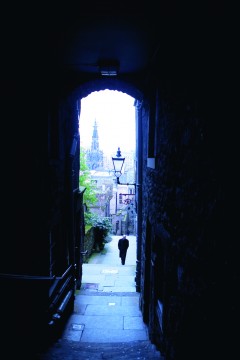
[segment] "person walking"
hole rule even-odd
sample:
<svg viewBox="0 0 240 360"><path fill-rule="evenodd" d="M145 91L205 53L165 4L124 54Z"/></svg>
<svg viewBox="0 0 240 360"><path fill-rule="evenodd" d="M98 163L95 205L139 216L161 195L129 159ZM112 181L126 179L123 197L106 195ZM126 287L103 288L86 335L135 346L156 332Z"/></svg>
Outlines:
<svg viewBox="0 0 240 360"><path fill-rule="evenodd" d="M123 237L119 239L118 243L119 255L120 259L121 257L121 261L122 265L125 265L126 256L128 247L129 247L129 241L126 237L126 235L123 235Z"/></svg>

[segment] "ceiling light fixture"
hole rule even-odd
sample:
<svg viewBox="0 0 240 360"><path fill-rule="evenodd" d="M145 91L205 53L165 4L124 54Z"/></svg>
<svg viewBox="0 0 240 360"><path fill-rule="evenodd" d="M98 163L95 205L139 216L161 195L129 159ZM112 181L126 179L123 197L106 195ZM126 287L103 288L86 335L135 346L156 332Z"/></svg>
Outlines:
<svg viewBox="0 0 240 360"><path fill-rule="evenodd" d="M99 70L101 75L104 76L117 76L118 74L119 65L118 64L116 61L103 61L99 63Z"/></svg>

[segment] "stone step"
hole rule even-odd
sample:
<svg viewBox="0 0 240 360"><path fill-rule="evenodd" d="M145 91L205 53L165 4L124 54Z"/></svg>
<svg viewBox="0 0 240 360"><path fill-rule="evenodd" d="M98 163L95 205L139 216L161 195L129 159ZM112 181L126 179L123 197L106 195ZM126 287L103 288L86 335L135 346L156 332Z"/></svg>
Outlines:
<svg viewBox="0 0 240 360"><path fill-rule="evenodd" d="M52 359L57 360L81 360L79 359L90 360L107 359L116 360L164 360L160 353L153 344L150 343L150 341L141 341L114 343L92 343L72 342L65 340L59 340L49 349L43 353L38 354L37 360L48 360Z"/></svg>

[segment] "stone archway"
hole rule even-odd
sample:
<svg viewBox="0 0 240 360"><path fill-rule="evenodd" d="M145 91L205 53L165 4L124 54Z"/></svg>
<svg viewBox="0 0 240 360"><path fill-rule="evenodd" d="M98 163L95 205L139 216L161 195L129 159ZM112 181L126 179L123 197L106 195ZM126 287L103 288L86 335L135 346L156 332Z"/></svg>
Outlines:
<svg viewBox="0 0 240 360"><path fill-rule="evenodd" d="M77 99L82 98L87 96L91 93L95 91L99 91L108 89L111 90L115 90L126 93L127 94L131 96L137 100L141 102L143 99L143 92L133 84L125 81L113 78L106 78L108 79L102 78L104 79L98 79L90 81L88 81L77 86L73 92L75 98Z"/></svg>
<svg viewBox="0 0 240 360"><path fill-rule="evenodd" d="M137 141L142 138L141 113L141 104L143 103L144 95L143 91L137 87L132 83L127 82L116 78L102 78L104 79L99 79L85 82L76 87L73 93L73 97L78 101L94 92L108 89L109 90L117 91L125 93L135 99L136 115L136 122L137 126L136 133L136 139L137 147L136 151L137 165L136 173L137 177L136 186L136 201L137 205L136 208L137 216L140 220L137 221L136 228L137 255L136 264L136 288L138 293L140 291L141 273L140 269L141 265L141 233L142 231L141 226L141 207L142 202L141 198L142 194L141 177L142 177L141 170L138 169L139 164L141 164L142 160L142 146L141 141ZM81 108L79 111L79 115L80 117Z"/></svg>

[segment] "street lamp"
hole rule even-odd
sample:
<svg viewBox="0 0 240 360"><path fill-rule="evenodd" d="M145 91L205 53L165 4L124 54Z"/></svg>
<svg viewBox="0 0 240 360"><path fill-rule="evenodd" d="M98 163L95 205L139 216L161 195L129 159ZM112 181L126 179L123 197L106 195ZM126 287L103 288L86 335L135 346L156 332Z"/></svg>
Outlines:
<svg viewBox="0 0 240 360"><path fill-rule="evenodd" d="M119 177L122 175L122 170L125 159L121 155L121 151L119 146L116 155L116 157L112 157L112 160L114 169L114 173L117 179L117 184L124 185L134 185L136 188L136 183L120 183Z"/></svg>
<svg viewBox="0 0 240 360"><path fill-rule="evenodd" d="M136 183L120 183L119 177L122 175L122 170L125 159L121 155L120 147L119 146L116 155L116 157L112 157L112 160L114 169L114 173L117 179L117 184L124 185L134 185L136 188Z"/></svg>
<svg viewBox="0 0 240 360"><path fill-rule="evenodd" d="M119 179L122 174L122 171L125 160L125 158L121 156L121 153L120 148L119 146L115 157L112 157L113 166L114 170L113 170L116 177L116 184L119 185L128 185L126 186L133 185L134 187L134 194L132 193L126 194L122 194L120 195L128 196L128 200L130 195L132 198L132 200L130 201L133 205L133 198L136 194L136 183L121 183ZM118 191L116 191L116 216L117 214L117 201ZM127 226L126 231L128 231L129 221L129 219L127 219ZM135 213L136 211L136 203L135 205ZM117 223L116 225L116 232L117 230ZM128 206L130 205L127 201ZM122 222L121 225L122 227Z"/></svg>
<svg viewBox="0 0 240 360"><path fill-rule="evenodd" d="M119 146L116 155L116 157L112 157L112 160L114 168L114 172L117 179L117 184L120 184L119 178L122 174L122 170L125 159L121 155L120 147Z"/></svg>

